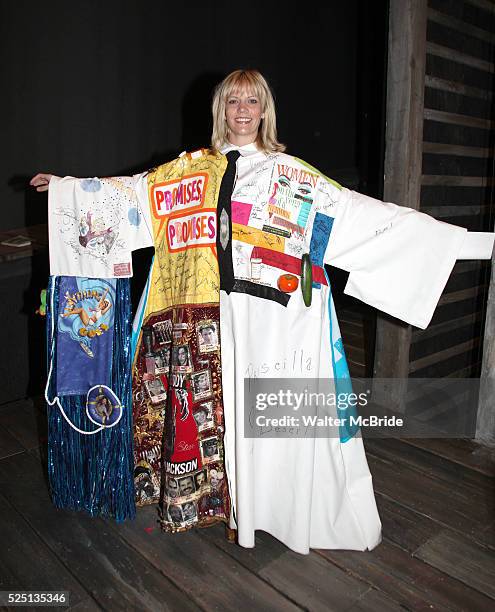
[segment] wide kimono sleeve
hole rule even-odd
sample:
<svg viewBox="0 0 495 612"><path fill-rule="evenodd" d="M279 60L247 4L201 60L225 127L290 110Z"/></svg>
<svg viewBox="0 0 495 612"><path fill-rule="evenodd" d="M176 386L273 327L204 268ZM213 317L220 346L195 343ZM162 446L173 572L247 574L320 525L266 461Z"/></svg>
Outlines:
<svg viewBox="0 0 495 612"><path fill-rule="evenodd" d="M153 239L150 212L148 201L146 172L129 177L89 178L82 179L71 177L52 177L49 187L48 209L50 253L50 274L60 276L74 276L100 278L132 277L132 251L153 245Z"/></svg>
<svg viewBox="0 0 495 612"><path fill-rule="evenodd" d="M328 210L323 212L333 217L333 224L324 262L350 272L344 292L382 311L420 328L425 328L431 320L436 306L457 259L490 259L493 247L494 234L469 232L464 228L442 222L412 209L380 201L347 189L341 189Z"/></svg>

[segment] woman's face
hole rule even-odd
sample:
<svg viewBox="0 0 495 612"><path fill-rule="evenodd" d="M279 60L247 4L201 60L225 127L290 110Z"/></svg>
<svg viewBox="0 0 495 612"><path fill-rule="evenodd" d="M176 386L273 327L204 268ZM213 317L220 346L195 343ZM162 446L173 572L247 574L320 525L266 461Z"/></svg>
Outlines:
<svg viewBox="0 0 495 612"><path fill-rule="evenodd" d="M186 349L182 347L181 346L178 350L178 361L181 366L187 365L188 361L188 357Z"/></svg>
<svg viewBox="0 0 495 612"><path fill-rule="evenodd" d="M228 136L229 141L234 145L241 146L252 143L256 140L260 123L262 118L262 109L259 99L249 90L243 89L239 91L235 91L226 99L225 106L225 114L227 125L229 129Z"/></svg>

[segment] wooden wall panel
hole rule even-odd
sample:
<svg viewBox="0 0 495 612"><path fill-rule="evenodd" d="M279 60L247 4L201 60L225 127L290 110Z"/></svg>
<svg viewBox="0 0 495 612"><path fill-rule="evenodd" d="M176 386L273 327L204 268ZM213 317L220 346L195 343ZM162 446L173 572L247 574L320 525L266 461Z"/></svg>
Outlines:
<svg viewBox="0 0 495 612"><path fill-rule="evenodd" d="M495 30L495 17L493 14L493 0L467 0L464 2L457 0L429 0L429 7L434 10L437 10L448 16L456 18L466 24L476 26L489 32Z"/></svg>
<svg viewBox="0 0 495 612"><path fill-rule="evenodd" d="M427 4L426 0L404 0L390 2L387 96L386 148L384 170L384 200L393 202L415 209L419 206L421 183L421 139L423 128L423 103L425 71ZM380 314L377 318L377 327L373 377L398 379L399 384L373 385L373 401L400 412L404 410L405 389L409 367L409 348L411 340L412 327Z"/></svg>
<svg viewBox="0 0 495 612"><path fill-rule="evenodd" d="M487 99L477 98L457 92L451 92L427 86L425 89L425 106L429 109L435 109L457 114L468 115L471 117L491 119L491 110L490 105L486 103Z"/></svg>
<svg viewBox="0 0 495 612"><path fill-rule="evenodd" d="M481 70L474 67L470 67L465 64L458 62L454 62L445 58L430 53L426 58L426 74L431 77L439 78L457 83L462 87L472 87L484 90L487 92L491 91L491 85L493 82L493 73Z"/></svg>
<svg viewBox="0 0 495 612"><path fill-rule="evenodd" d="M469 177L485 177L489 171L491 171L492 160L478 157L468 157L455 155L428 153L423 153L423 175L455 175Z"/></svg>
<svg viewBox="0 0 495 612"><path fill-rule="evenodd" d="M494 132L493 111L495 4L486 0L429 0L427 18L426 67L424 105L423 147L420 210L444 221L458 224L472 231L493 231L493 144ZM414 377L479 376L490 266L485 262L458 262L445 289L430 326L427 330L413 330L409 354L409 376Z"/></svg>

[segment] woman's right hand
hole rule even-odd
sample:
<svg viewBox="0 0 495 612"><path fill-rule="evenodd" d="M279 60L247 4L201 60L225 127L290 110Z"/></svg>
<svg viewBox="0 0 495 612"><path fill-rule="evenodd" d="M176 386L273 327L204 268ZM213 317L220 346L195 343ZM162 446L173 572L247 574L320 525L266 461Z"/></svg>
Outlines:
<svg viewBox="0 0 495 612"><path fill-rule="evenodd" d="M29 184L34 187L36 187L36 190L39 192L47 191L49 187L49 183L54 174L38 173L31 179Z"/></svg>

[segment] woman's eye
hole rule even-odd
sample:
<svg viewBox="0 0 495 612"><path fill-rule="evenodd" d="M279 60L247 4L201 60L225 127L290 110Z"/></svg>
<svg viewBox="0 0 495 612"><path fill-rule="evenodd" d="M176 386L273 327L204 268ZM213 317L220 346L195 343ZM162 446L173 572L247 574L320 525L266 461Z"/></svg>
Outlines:
<svg viewBox="0 0 495 612"><path fill-rule="evenodd" d="M258 102L259 101L255 98L250 98L248 102L250 103L248 104L257 104Z"/></svg>
<svg viewBox="0 0 495 612"><path fill-rule="evenodd" d="M229 105L232 105L237 103L237 99L229 99L228 102Z"/></svg>

